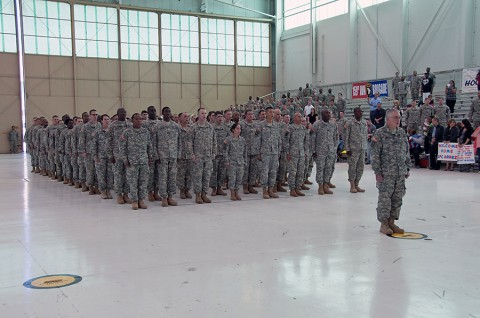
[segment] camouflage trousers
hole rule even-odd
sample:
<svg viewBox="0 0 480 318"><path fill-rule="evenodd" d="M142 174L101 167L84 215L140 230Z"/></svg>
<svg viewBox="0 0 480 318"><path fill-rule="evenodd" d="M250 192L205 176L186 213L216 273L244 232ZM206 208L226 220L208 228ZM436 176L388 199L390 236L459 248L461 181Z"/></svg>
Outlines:
<svg viewBox="0 0 480 318"><path fill-rule="evenodd" d="M85 163L86 159L85 156L81 155L78 155L77 160L77 161L79 168L79 179L78 181L83 183L86 182L86 172Z"/></svg>
<svg viewBox="0 0 480 318"><path fill-rule="evenodd" d="M98 185L95 168L95 161L93 156L89 154L88 153L86 157L85 158L86 182L87 186L98 186Z"/></svg>
<svg viewBox="0 0 480 318"><path fill-rule="evenodd" d="M229 189L238 190L242 184L243 182L243 176L245 169L245 165L243 164L230 164L228 167L227 171L228 177L228 185Z"/></svg>
<svg viewBox="0 0 480 318"><path fill-rule="evenodd" d="M275 186L277 177L277 173L279 164L279 154L262 154L260 163L261 171L260 181L262 187L271 187Z"/></svg>
<svg viewBox="0 0 480 318"><path fill-rule="evenodd" d="M69 154L65 154L64 156L63 154L63 169L64 177L70 180L72 180L73 170L72 164L70 163L72 162L71 157Z"/></svg>
<svg viewBox="0 0 480 318"><path fill-rule="evenodd" d="M54 157L55 163L57 176L64 176L63 165L63 154L58 153L56 154L55 155L55 159Z"/></svg>
<svg viewBox="0 0 480 318"><path fill-rule="evenodd" d="M304 179L305 165L306 159L305 161L305 156L292 156L290 161L288 161L288 185L291 190L295 189L299 187L303 184Z"/></svg>
<svg viewBox="0 0 480 318"><path fill-rule="evenodd" d="M34 149L30 148L30 152L31 166L34 167L38 167L38 157L36 151Z"/></svg>
<svg viewBox="0 0 480 318"><path fill-rule="evenodd" d="M43 170L47 170L48 168L48 161L47 156L44 152L40 152L39 155L39 167Z"/></svg>
<svg viewBox="0 0 480 318"><path fill-rule="evenodd" d="M159 160L156 160L150 168L149 171L149 177L148 184L147 188L148 192L157 191L159 188L158 182L159 178Z"/></svg>
<svg viewBox="0 0 480 318"><path fill-rule="evenodd" d="M405 182L405 175L399 176L384 176L383 182L377 182L376 186L378 187L379 193L377 208L377 219L381 222L386 220L391 217L397 220L399 217L402 204L402 199L406 193Z"/></svg>
<svg viewBox="0 0 480 318"><path fill-rule="evenodd" d="M407 95L406 93L404 94L398 94L398 99L400 103L401 108L404 109L406 108L407 102Z"/></svg>
<svg viewBox="0 0 480 318"><path fill-rule="evenodd" d="M120 158L116 158L115 160L116 160L114 164L113 163L114 183L114 188L117 195L130 193L129 192L129 184L127 183L126 176L126 168L123 162Z"/></svg>
<svg viewBox="0 0 480 318"><path fill-rule="evenodd" d="M359 182L362 176L364 171L365 159L365 150L352 150L352 153L350 157L349 155L347 159L348 165L348 180L351 181Z"/></svg>
<svg viewBox="0 0 480 318"><path fill-rule="evenodd" d="M192 185L192 160L188 159L178 159L177 162L177 185L179 189L183 190L187 190L191 189Z"/></svg>
<svg viewBox="0 0 480 318"><path fill-rule="evenodd" d="M132 165L126 168L127 179L130 189L130 193L129 191L130 198L133 202L143 200L147 197L147 192L148 180L149 168L148 164L140 164L138 165Z"/></svg>
<svg viewBox="0 0 480 318"><path fill-rule="evenodd" d="M418 89L414 91L411 91L411 97L412 101L415 100L419 100L419 96Z"/></svg>
<svg viewBox="0 0 480 318"><path fill-rule="evenodd" d="M48 165L48 169L51 173L55 173L56 171L55 155L53 153L49 153L47 159Z"/></svg>
<svg viewBox="0 0 480 318"><path fill-rule="evenodd" d="M18 142L15 140L11 141L10 142L10 153L14 154L17 153L17 148Z"/></svg>
<svg viewBox="0 0 480 318"><path fill-rule="evenodd" d="M286 173L287 173L288 166L287 162L286 153L285 151L282 151L280 154L278 171L277 172L277 181L282 182L285 180Z"/></svg>
<svg viewBox="0 0 480 318"><path fill-rule="evenodd" d="M246 184L250 185L254 185L256 181L258 166L258 162L257 155L248 155L246 161L246 163L243 175L243 183Z"/></svg>
<svg viewBox="0 0 480 318"><path fill-rule="evenodd" d="M336 157L335 152L328 153L322 153L317 155L315 159L316 167L316 181L319 185L330 182L330 180L333 174L333 168L335 163Z"/></svg>
<svg viewBox="0 0 480 318"><path fill-rule="evenodd" d="M192 166L192 177L193 187L194 193L199 193L203 192L206 193L208 192L209 184L212 172L213 164L212 158L196 158L196 160L192 161L193 165Z"/></svg>
<svg viewBox="0 0 480 318"><path fill-rule="evenodd" d="M304 173L304 180L307 180L311 175L313 168L313 164L314 162L313 157L311 153L307 153L305 158Z"/></svg>
<svg viewBox="0 0 480 318"><path fill-rule="evenodd" d="M158 173L159 171L159 177L157 182L159 190L159 194L162 198L166 198L169 196L173 196L176 192L177 165L177 158L162 158L159 162Z"/></svg>
<svg viewBox="0 0 480 318"><path fill-rule="evenodd" d="M113 189L114 180L113 177L113 165L108 158L99 158L99 160L95 162L95 166L96 174L98 181L98 187L100 191L104 192L104 191Z"/></svg>
<svg viewBox="0 0 480 318"><path fill-rule="evenodd" d="M80 182L79 177L79 169L78 160L78 156L72 153L71 158L72 174L72 178L74 182Z"/></svg>
<svg viewBox="0 0 480 318"><path fill-rule="evenodd" d="M220 187L224 184L226 177L226 173L225 160L223 155L217 155L213 161L213 167L210 180L210 187L215 188Z"/></svg>

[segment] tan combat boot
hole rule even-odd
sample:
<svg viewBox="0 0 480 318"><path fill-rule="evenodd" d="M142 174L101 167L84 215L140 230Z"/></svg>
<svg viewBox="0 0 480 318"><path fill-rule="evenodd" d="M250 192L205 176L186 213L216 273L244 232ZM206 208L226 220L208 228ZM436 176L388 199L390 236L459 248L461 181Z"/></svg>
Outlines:
<svg viewBox="0 0 480 318"><path fill-rule="evenodd" d="M355 181L355 187L357 191L357 192L362 193L366 192L365 191L365 189L363 189L358 186L359 182L360 181Z"/></svg>
<svg viewBox="0 0 480 318"><path fill-rule="evenodd" d="M287 192L287 191L284 187L283 189L282 185L280 181L278 182L277 183L276 190L279 192Z"/></svg>
<svg viewBox="0 0 480 318"><path fill-rule="evenodd" d="M390 217L388 220L388 224L389 228L394 232L392 233L403 234L405 232L404 229L401 228L394 224L395 220L393 217Z"/></svg>
<svg viewBox="0 0 480 318"><path fill-rule="evenodd" d="M228 194L224 192L221 187L218 187L216 193L216 195L220 195L225 196Z"/></svg>
<svg viewBox="0 0 480 318"><path fill-rule="evenodd" d="M95 193L95 190L93 186L89 186L89 195L95 195L96 191Z"/></svg>
<svg viewBox="0 0 480 318"><path fill-rule="evenodd" d="M153 193L153 194L155 201L160 201L163 199L159 196L158 191L155 190Z"/></svg>
<svg viewBox="0 0 480 318"><path fill-rule="evenodd" d="M240 196L239 195L239 190L237 189L233 191L235 192L234 193L237 200L238 201L242 200Z"/></svg>
<svg viewBox="0 0 480 318"><path fill-rule="evenodd" d="M64 177L63 176L59 176L57 179L57 182L63 182L64 181Z"/></svg>
<svg viewBox="0 0 480 318"><path fill-rule="evenodd" d="M168 196L167 200L168 204L169 205L173 206L177 206L178 205L176 201L171 197L173 196Z"/></svg>
<svg viewBox="0 0 480 318"><path fill-rule="evenodd" d="M131 204L132 206L132 210L138 210L139 206L138 202L136 201Z"/></svg>
<svg viewBox="0 0 480 318"><path fill-rule="evenodd" d="M189 193L189 189L185 189L185 195L187 199L191 199L192 197L193 196Z"/></svg>
<svg viewBox="0 0 480 318"><path fill-rule="evenodd" d="M117 196L117 204L124 204L125 202L123 197L124 196L120 194L118 195Z"/></svg>
<svg viewBox="0 0 480 318"><path fill-rule="evenodd" d="M248 194L250 193L248 189L248 184L244 183L243 186L243 192L244 194Z"/></svg>
<svg viewBox="0 0 480 318"><path fill-rule="evenodd" d="M98 187L99 186L95 186L94 188L95 192L95 194L100 195L101 193L101 192Z"/></svg>
<svg viewBox="0 0 480 318"><path fill-rule="evenodd" d="M184 189L180 189L180 199L186 199L185 190Z"/></svg>
<svg viewBox="0 0 480 318"><path fill-rule="evenodd" d="M296 188L295 191L298 196L305 196L305 194L301 192L301 188Z"/></svg>
<svg viewBox="0 0 480 318"><path fill-rule="evenodd" d="M75 180L74 184L74 188L77 189L81 187L79 182L76 182Z"/></svg>
<svg viewBox="0 0 480 318"><path fill-rule="evenodd" d="M388 220L385 220L381 222L380 230L379 231L384 234L389 235L393 234L393 232L391 228L389 227Z"/></svg>
<svg viewBox="0 0 480 318"><path fill-rule="evenodd" d="M67 178L63 178L63 184L69 184L69 179Z"/></svg>
<svg viewBox="0 0 480 318"><path fill-rule="evenodd" d="M300 186L301 191L302 190L310 190L310 188L303 184Z"/></svg>
<svg viewBox="0 0 480 318"><path fill-rule="evenodd" d="M354 181L349 181L350 183L350 193L357 193L357 192Z"/></svg>
<svg viewBox="0 0 480 318"><path fill-rule="evenodd" d="M148 194L148 201L150 202L154 202L155 200L154 196L153 191L149 191Z"/></svg>
<svg viewBox="0 0 480 318"><path fill-rule="evenodd" d="M197 204L203 204L203 201L201 197L201 193L195 193L196 196L195 201Z"/></svg>
<svg viewBox="0 0 480 318"><path fill-rule="evenodd" d="M236 201L237 200L235 194L234 190L232 189L230 189L231 196L230 197L230 198L232 201Z"/></svg>
<svg viewBox="0 0 480 318"><path fill-rule="evenodd" d="M248 189L249 193L254 194L258 194L258 191L255 189L254 189L253 185L248 185Z"/></svg>
<svg viewBox="0 0 480 318"><path fill-rule="evenodd" d="M318 194L320 195L324 195L325 194L323 184L319 184L318 190Z"/></svg>
<svg viewBox="0 0 480 318"><path fill-rule="evenodd" d="M298 197L298 195L295 189L291 189L290 192L290 196L294 197Z"/></svg>
<svg viewBox="0 0 480 318"><path fill-rule="evenodd" d="M107 195L106 191L101 191L101 198L103 199L107 199Z"/></svg>
<svg viewBox="0 0 480 318"><path fill-rule="evenodd" d="M313 183L307 179L304 181L304 184L308 185L312 185Z"/></svg>
<svg viewBox="0 0 480 318"><path fill-rule="evenodd" d="M86 184L83 182L82 184L82 188L81 186L82 190L80 191L84 192L87 192L89 190Z"/></svg>
<svg viewBox="0 0 480 318"><path fill-rule="evenodd" d="M146 204L145 205L144 200L139 200L138 202L138 206L142 209L146 209L148 208Z"/></svg>
<svg viewBox="0 0 480 318"><path fill-rule="evenodd" d="M215 187L213 188L212 189L211 196L216 196L217 194L217 188Z"/></svg>
<svg viewBox="0 0 480 318"><path fill-rule="evenodd" d="M206 193L202 192L201 197L201 198L203 201L203 202L207 203L211 203L212 201L208 198Z"/></svg>
<svg viewBox="0 0 480 318"><path fill-rule="evenodd" d="M330 182L327 183L327 184L329 188L336 188L336 186Z"/></svg>
<svg viewBox="0 0 480 318"><path fill-rule="evenodd" d="M269 187L268 190L268 194L270 197L271 198L279 198L279 196L275 193L274 193L273 189L274 191L274 187Z"/></svg>
<svg viewBox="0 0 480 318"><path fill-rule="evenodd" d="M264 187L263 190L263 199L270 199L270 197L267 187Z"/></svg>
<svg viewBox="0 0 480 318"><path fill-rule="evenodd" d="M36 174L40 173L40 171L39 167L36 167L35 169L35 173L38 173Z"/></svg>
<svg viewBox="0 0 480 318"><path fill-rule="evenodd" d="M333 194L333 192L331 191L329 186L328 183L324 183L323 185L323 189L325 194Z"/></svg>
<svg viewBox="0 0 480 318"><path fill-rule="evenodd" d="M128 204L132 204L132 202L128 195L128 194L125 193L123 196L124 202Z"/></svg>
<svg viewBox="0 0 480 318"><path fill-rule="evenodd" d="M162 197L162 201L161 205L162 207L166 207L168 206L168 202L166 197Z"/></svg>

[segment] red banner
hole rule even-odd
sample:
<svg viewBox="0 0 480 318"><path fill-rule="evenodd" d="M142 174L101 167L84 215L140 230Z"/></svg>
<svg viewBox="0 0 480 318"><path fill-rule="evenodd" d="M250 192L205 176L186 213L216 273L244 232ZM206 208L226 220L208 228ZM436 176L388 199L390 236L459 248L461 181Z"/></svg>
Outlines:
<svg viewBox="0 0 480 318"><path fill-rule="evenodd" d="M367 87L367 83L365 82L360 82L358 83L353 83L352 86L352 99L366 99L368 96Z"/></svg>

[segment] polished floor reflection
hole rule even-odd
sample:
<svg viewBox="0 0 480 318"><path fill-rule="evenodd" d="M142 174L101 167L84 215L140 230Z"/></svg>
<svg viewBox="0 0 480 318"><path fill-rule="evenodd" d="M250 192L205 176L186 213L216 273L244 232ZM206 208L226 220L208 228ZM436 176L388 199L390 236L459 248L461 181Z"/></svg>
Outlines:
<svg viewBox="0 0 480 318"><path fill-rule="evenodd" d="M236 317L240 318L313 317L475 317L480 318L479 232L480 228L480 174L414 169L410 178L399 224L409 231L427 234L431 240L403 240L390 238L379 233L375 210L377 197L372 169L367 165L362 185L368 190L365 194L349 194L346 163L337 164L333 181L337 186L334 195L318 196L315 189L309 190L306 198L292 198L283 193L280 199L262 200L260 195L244 195L242 202L230 202L227 197L214 197L214 204L195 205L192 201L178 200L181 206L162 208L159 203L149 203L149 209L135 212L126 205L117 205L111 200L104 200L29 172L28 157L20 155L0 155L0 317L7 317ZM34 290L21 286L27 279L48 274L75 274L84 277L80 283L60 289Z"/></svg>

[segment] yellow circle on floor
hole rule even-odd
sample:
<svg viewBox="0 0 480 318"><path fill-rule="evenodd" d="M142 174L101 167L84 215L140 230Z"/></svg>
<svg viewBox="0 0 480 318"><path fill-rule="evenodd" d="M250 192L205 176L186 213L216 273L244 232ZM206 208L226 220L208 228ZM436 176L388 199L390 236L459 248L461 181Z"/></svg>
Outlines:
<svg viewBox="0 0 480 318"><path fill-rule="evenodd" d="M30 280L24 283L23 285L28 288L39 289L60 288L75 284L81 281L83 279L79 276L75 275L64 274L59 275L50 275L38 277Z"/></svg>
<svg viewBox="0 0 480 318"><path fill-rule="evenodd" d="M428 237L427 235L419 233L410 232L406 232L402 234L396 233L394 233L388 236L400 239L424 239Z"/></svg>

